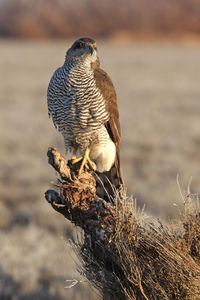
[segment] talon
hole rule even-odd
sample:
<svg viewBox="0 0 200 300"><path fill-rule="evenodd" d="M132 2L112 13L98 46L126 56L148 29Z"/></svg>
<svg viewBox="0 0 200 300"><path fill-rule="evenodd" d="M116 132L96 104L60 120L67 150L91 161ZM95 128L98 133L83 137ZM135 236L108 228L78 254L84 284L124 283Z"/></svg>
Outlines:
<svg viewBox="0 0 200 300"><path fill-rule="evenodd" d="M71 163L74 164L80 161L81 159L82 161L82 157L76 158L73 159L73 156L72 159Z"/></svg>
<svg viewBox="0 0 200 300"><path fill-rule="evenodd" d="M94 162L89 159L91 158L88 158L88 163L93 171L96 171L97 168L95 163Z"/></svg>
<svg viewBox="0 0 200 300"><path fill-rule="evenodd" d="M75 161L77 158L76 154L77 155L78 148L74 148L74 150L72 156L72 161Z"/></svg>
<svg viewBox="0 0 200 300"><path fill-rule="evenodd" d="M84 154L84 157L83 157L81 165L79 169L78 174L80 175L85 165L88 163L89 165L92 169L93 170L95 171L96 170L96 166L95 163L90 160L89 156L89 152L90 152L89 148L87 148Z"/></svg>
<svg viewBox="0 0 200 300"><path fill-rule="evenodd" d="M86 150L85 154L82 161L81 165L78 172L79 176L81 174L84 167L87 161L87 152L86 154L87 150Z"/></svg>
<svg viewBox="0 0 200 300"><path fill-rule="evenodd" d="M72 155L71 163L74 164L78 162L82 159L82 157L78 157L78 159L76 155L77 155L78 148L75 148Z"/></svg>

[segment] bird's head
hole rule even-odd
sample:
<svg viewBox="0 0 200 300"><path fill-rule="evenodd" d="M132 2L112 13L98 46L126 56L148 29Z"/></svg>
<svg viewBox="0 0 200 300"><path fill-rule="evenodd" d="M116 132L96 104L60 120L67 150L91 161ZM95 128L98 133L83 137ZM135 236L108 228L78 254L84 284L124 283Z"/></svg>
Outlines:
<svg viewBox="0 0 200 300"><path fill-rule="evenodd" d="M91 63L96 61L97 59L97 49L96 44L94 40L90 38L81 38L77 40L76 40L71 47L67 52L66 57L66 59L79 59L81 58L85 60L86 59Z"/></svg>

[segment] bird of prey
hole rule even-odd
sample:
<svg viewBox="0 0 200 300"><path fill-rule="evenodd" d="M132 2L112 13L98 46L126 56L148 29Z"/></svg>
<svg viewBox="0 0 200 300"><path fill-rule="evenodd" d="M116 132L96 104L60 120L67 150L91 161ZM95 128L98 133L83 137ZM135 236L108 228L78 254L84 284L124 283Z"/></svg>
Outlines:
<svg viewBox="0 0 200 300"><path fill-rule="evenodd" d="M120 168L120 156L119 143L121 134L120 133L119 115L117 105L116 93L112 82L108 74L100 68L99 59L97 53L97 47L95 41L90 38L80 38L74 42L72 46L67 51L64 64L56 70L51 79L48 88L47 95L48 109L49 115L53 120L55 126L63 134L66 151L72 152L72 164L82 160L79 171L79 175L82 172L84 165L89 165L92 169L101 173L106 172L107 175L112 172L118 180L118 186L122 183ZM81 157L77 157L78 152ZM110 179L112 183L112 175Z"/></svg>

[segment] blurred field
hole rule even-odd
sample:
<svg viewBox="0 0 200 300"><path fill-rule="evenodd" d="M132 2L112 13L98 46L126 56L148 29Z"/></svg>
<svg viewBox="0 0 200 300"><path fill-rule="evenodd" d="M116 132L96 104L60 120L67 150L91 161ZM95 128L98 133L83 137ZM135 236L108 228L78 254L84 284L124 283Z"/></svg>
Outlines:
<svg viewBox="0 0 200 300"><path fill-rule="evenodd" d="M56 68L63 63L65 52L71 42L58 41L46 42L29 42L9 40L1 40L0 73L0 96L1 104L0 135L1 139L0 158L0 299L95 299L96 295L90 292L87 283L81 283L72 289L64 289L66 279L81 278L75 270L74 256L67 243L67 239L72 235L73 226L54 211L44 200L44 193L56 175L47 163L46 152L49 146L55 146L64 153L63 140L48 118L46 102L46 90L51 75ZM197 194L200 190L200 98L200 45L193 47L175 44L123 44L99 41L98 43L101 66L111 75L117 91L122 131L121 157L123 175L128 188L128 193L137 198L137 203L141 206L145 203L147 212L161 218L167 219L179 213L172 203L182 204L176 181L177 174L179 174L182 188L186 189L192 175L191 191Z"/></svg>

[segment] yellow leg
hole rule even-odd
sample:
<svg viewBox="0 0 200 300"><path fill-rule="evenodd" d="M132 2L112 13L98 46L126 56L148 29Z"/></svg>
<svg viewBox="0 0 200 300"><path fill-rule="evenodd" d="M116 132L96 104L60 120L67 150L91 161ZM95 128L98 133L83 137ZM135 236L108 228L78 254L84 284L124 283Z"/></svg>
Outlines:
<svg viewBox="0 0 200 300"><path fill-rule="evenodd" d="M74 160L78 157L76 157L77 151L79 149L75 148L74 149L72 156L72 160Z"/></svg>
<svg viewBox="0 0 200 300"><path fill-rule="evenodd" d="M72 164L74 164L78 162L83 158L81 157L77 158L76 156L78 149L79 148L75 148L72 156Z"/></svg>
<svg viewBox="0 0 200 300"><path fill-rule="evenodd" d="M78 157L80 158L72 159L72 164L74 164L80 161L81 159L82 161L82 157Z"/></svg>
<svg viewBox="0 0 200 300"><path fill-rule="evenodd" d="M88 163L93 170L96 170L96 165L90 160L89 156L89 152L90 152L89 148L87 148L84 154L84 155L80 168L78 173L80 174L82 171L85 165L86 164Z"/></svg>
<svg viewBox="0 0 200 300"><path fill-rule="evenodd" d="M94 162L91 161L89 157L88 158L88 163L93 171L95 171L96 170L96 166Z"/></svg>

